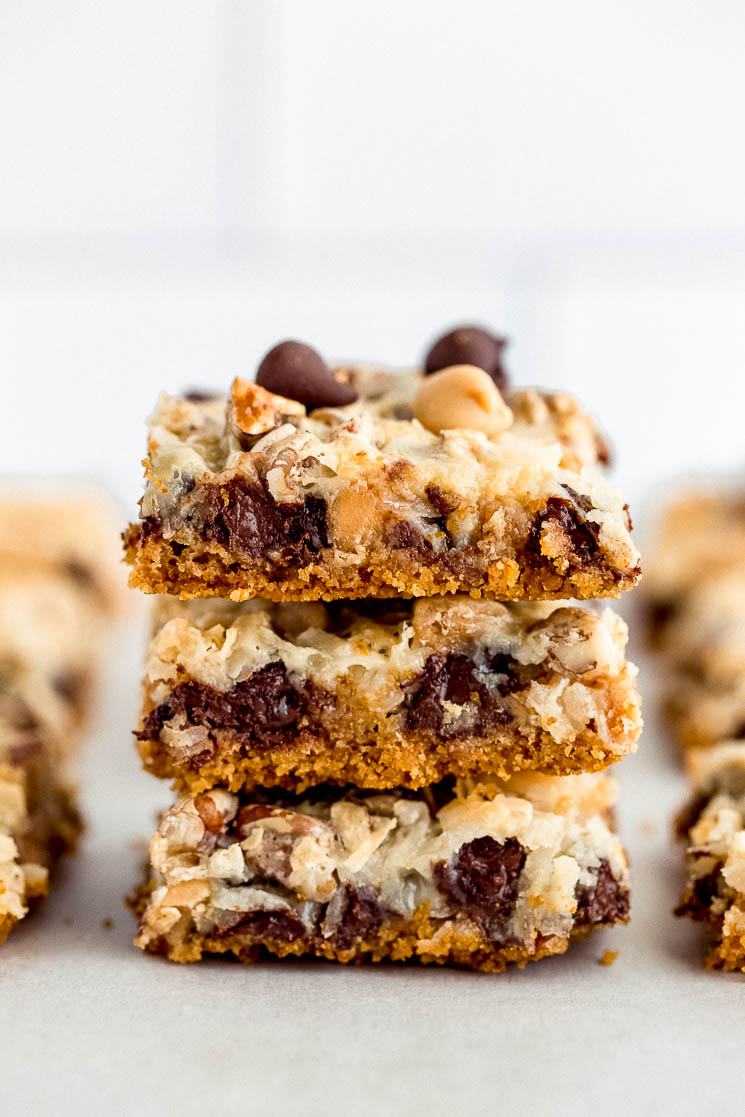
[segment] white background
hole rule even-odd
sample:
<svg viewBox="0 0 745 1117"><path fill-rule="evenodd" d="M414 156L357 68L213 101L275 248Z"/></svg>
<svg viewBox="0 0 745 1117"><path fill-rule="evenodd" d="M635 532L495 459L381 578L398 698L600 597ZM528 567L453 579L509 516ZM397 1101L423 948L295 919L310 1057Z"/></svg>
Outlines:
<svg viewBox="0 0 745 1117"><path fill-rule="evenodd" d="M542 383L575 391L602 420L618 450L618 477L638 514L668 477L695 470L740 470L745 399L745 8L737 0L592 2L258 0L5 0L0 7L0 374L3 391L0 475L96 475L115 490L130 515L140 490L145 418L160 388L226 384L237 373L250 373L267 347L288 334L316 344L326 355L414 363L433 334L461 319L483 320L510 335L509 366L515 383ZM263 1113L694 1112L741 1097L742 981L701 973L699 938L667 915L676 895L678 858L668 845L668 823L683 787L659 734L646 732L639 758L625 766L622 820L635 863L635 916L631 928L607 937L622 955L608 971L595 964L602 946L592 941L565 959L493 980L461 974L210 965L181 970L138 958L119 900L138 872L131 842L148 831L165 791L139 773L128 739L137 703L138 650L117 635L116 668L86 762L87 845L46 908L3 948L0 969L4 1062L0 1107L6 1112ZM654 670L643 674L648 722L653 719Z"/></svg>

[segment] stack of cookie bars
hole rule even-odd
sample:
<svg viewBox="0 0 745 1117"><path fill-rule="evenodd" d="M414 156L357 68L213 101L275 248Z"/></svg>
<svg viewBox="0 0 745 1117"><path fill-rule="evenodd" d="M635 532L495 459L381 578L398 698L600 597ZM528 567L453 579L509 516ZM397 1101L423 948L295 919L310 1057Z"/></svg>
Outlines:
<svg viewBox="0 0 745 1117"><path fill-rule="evenodd" d="M140 521L124 536L133 585L159 597L146 668L138 748L149 771L174 781L180 796L163 818L150 847L151 878L139 895L138 946L183 962L226 951L248 962L262 955L310 954L343 961L417 958L493 971L560 952L598 926L627 920L629 903L627 858L613 828L614 783L603 771L635 748L641 726L635 668L625 660L626 626L608 607L569 605L566 600L614 597L635 584L640 571L626 507L602 474L608 454L589 417L566 395L509 388L502 364L503 340L466 326L444 336L430 350L422 370L398 374L375 367L330 367L307 345L285 341L266 354L254 381L235 379L227 399L203 393L161 398L152 421Z"/></svg>
<svg viewBox="0 0 745 1117"><path fill-rule="evenodd" d="M689 802L677 819L678 834L687 844L683 893L677 913L707 925L714 943L706 959L711 968L745 971L745 495L715 486L683 495L666 509L653 544L646 592L652 640L664 658L664 706L673 734L683 751L690 785Z"/></svg>

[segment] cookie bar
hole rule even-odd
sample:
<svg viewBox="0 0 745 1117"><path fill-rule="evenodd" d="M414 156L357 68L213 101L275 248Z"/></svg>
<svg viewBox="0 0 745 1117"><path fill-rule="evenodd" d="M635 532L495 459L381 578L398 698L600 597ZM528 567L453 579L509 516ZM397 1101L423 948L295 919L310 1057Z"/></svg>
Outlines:
<svg viewBox="0 0 745 1117"><path fill-rule="evenodd" d="M328 368L314 350L295 342L283 342L268 354L258 370L257 383L236 379L227 398L161 398L151 422L140 522L124 535L132 585L148 592L193 597L265 598L276 601L426 596L463 591L477 597L517 600L615 597L638 581L640 567L627 508L601 472L607 453L590 420L569 396L497 387L505 381L472 364L396 374L375 368Z"/></svg>
<svg viewBox="0 0 745 1117"><path fill-rule="evenodd" d="M707 957L707 966L717 969L745 971L745 742L727 742L706 750L693 750L689 755L689 766L693 787L691 802L679 818L679 832L687 840L686 873L682 901L675 913L708 925L715 944Z"/></svg>
<svg viewBox="0 0 745 1117"><path fill-rule="evenodd" d="M665 706L675 734L684 747L705 747L727 738L745 736L745 645L742 634L745 630L745 501L734 495L722 494L686 498L671 507L663 519L655 545L650 548L649 576L644 586L649 607L652 641L666 659Z"/></svg>
<svg viewBox="0 0 745 1117"><path fill-rule="evenodd" d="M0 499L0 943L27 912L32 903L47 892L49 874L62 854L74 849L81 827L70 776L70 762L87 718L103 630L120 597L111 545L107 543L97 500L39 500L14 495Z"/></svg>
<svg viewBox="0 0 745 1117"><path fill-rule="evenodd" d="M150 848L152 876L135 905L141 916L136 945L179 962L198 960L203 954L231 953L246 963L264 955L313 955L343 962L415 959L427 963L451 963L492 972L561 952L599 926L627 922L629 907L627 858L608 821L615 793L613 781L601 776L531 777L458 786L440 785L422 793L315 790L303 799L214 790L181 799L162 819Z"/></svg>
<svg viewBox="0 0 745 1117"><path fill-rule="evenodd" d="M649 549L643 586L645 598L649 604L654 638L664 641L666 625L703 579L718 577L739 567L745 569L745 497L735 492L706 492L702 491L683 496L664 510Z"/></svg>
<svg viewBox="0 0 745 1117"><path fill-rule="evenodd" d="M31 565L38 571L43 569L57 577L64 576L76 581L93 609L100 614L113 615L119 610L123 596L123 582L112 542L116 537L116 516L112 501L107 495L93 490L64 487L58 489L45 485L42 493L37 486L16 485L0 487L0 560L21 565Z"/></svg>
<svg viewBox="0 0 745 1117"><path fill-rule="evenodd" d="M524 768L560 774L602 769L635 749L641 726L635 667L625 660L627 626L608 608L597 612L545 603L507 604L455 595L415 601L274 604L264 601L235 603L214 599L187 602L162 597L146 666L144 709L137 737L146 767L158 776L176 779L178 786L198 792L217 784L231 788L279 785L295 791L317 783L356 784L368 788L423 787L448 775L471 776L486 770L502 776Z"/></svg>
<svg viewBox="0 0 745 1117"><path fill-rule="evenodd" d="M4 942L11 930L27 913L34 901L47 894L50 871L63 854L74 850L81 828L80 817L75 806L73 790L58 780L56 764L51 763L50 756L43 752L22 763L0 763L0 945ZM0 725L0 753L5 751L2 743L3 727Z"/></svg>

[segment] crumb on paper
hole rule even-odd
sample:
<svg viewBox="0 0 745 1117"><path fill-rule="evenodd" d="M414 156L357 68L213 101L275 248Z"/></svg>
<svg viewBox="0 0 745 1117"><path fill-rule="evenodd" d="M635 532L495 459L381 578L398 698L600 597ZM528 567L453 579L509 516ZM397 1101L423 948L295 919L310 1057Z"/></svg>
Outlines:
<svg viewBox="0 0 745 1117"><path fill-rule="evenodd" d="M102 927L105 929L110 929L114 927L114 923L113 919L107 917L102 920Z"/></svg>
<svg viewBox="0 0 745 1117"><path fill-rule="evenodd" d="M645 836L652 836L655 834L657 827L657 820L652 818L646 818L639 821L638 828L640 833Z"/></svg>
<svg viewBox="0 0 745 1117"><path fill-rule="evenodd" d="M604 966L612 966L620 954L618 950L605 950L600 959L600 964Z"/></svg>

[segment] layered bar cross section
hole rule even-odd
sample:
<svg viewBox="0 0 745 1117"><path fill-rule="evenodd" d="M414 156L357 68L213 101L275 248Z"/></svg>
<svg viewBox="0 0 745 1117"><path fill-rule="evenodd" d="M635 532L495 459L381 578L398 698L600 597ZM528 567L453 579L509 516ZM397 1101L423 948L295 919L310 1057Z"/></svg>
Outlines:
<svg viewBox="0 0 745 1117"><path fill-rule="evenodd" d="M625 659L626 625L610 608L593 610L543 603L508 604L456 595L415 601L281 604L161 599L146 665L144 706L138 733L139 747L148 770L197 792L218 784L232 790L260 785L299 790L316 783L356 784L367 788L422 787L452 775L466 778L487 770L502 777L525 768L559 774L599 770L634 750L641 726L635 667Z"/></svg>
<svg viewBox="0 0 745 1117"><path fill-rule="evenodd" d="M456 785L442 784L420 793L316 789L305 797L237 795L219 789L183 798L164 816L150 847L152 875L135 903L141 917L136 943L143 949L186 963L209 953L229 953L248 963L264 955L311 955L343 962L415 959L427 963L452 963L492 972L561 952L597 927L627 921L629 906L627 858L610 824L615 783L606 777L589 775L557 778L534 776Z"/></svg>
<svg viewBox="0 0 745 1117"><path fill-rule="evenodd" d="M151 423L141 517L124 537L133 585L147 592L175 594L185 598L207 596L296 600L427 596L462 591L475 596L514 600L614 597L637 582L640 568L627 508L601 472L605 451L590 420L571 397L528 390L505 390L508 427L497 432L461 427L429 429L413 415L423 373L393 374L377 369L336 370L357 391L357 401L344 407L311 410L244 380L236 380L227 398L161 398Z"/></svg>
<svg viewBox="0 0 745 1117"><path fill-rule="evenodd" d="M692 789L690 802L677 820L679 832L687 842L686 867L683 895L677 913L708 925L714 943L707 958L707 965L716 969L745 971L745 742L725 742L709 749L691 750L689 762Z"/></svg>

